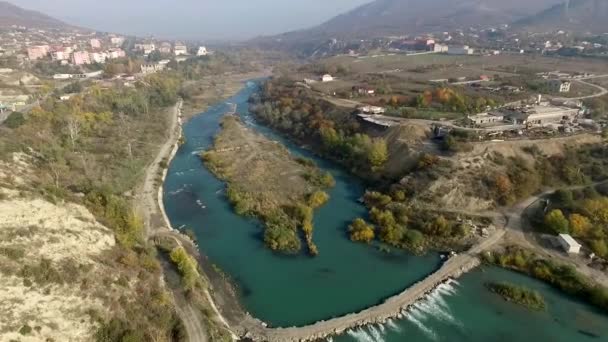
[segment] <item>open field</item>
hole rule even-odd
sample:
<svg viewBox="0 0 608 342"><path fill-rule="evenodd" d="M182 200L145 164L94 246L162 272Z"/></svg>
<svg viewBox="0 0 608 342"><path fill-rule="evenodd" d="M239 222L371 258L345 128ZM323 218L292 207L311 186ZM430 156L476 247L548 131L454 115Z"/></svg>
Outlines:
<svg viewBox="0 0 608 342"><path fill-rule="evenodd" d="M345 74L339 76L339 80L321 84L315 84L313 88L326 94L331 94L349 89L353 86L367 84L378 89L389 90L386 92L407 95L411 95L419 93L433 85L430 80L448 79L452 81L461 80L478 80L483 74L499 80L507 80L523 76L534 77L536 73L560 70L561 72L576 73L584 72L598 74L606 73L606 64L602 61L586 58L558 58L541 56L517 55L481 56L476 55L466 56L458 56L439 54L433 54L410 56L398 54L374 57L358 58L347 56L340 56L326 59L320 62L327 70L345 70ZM584 95L593 90L582 87L575 87L574 91Z"/></svg>

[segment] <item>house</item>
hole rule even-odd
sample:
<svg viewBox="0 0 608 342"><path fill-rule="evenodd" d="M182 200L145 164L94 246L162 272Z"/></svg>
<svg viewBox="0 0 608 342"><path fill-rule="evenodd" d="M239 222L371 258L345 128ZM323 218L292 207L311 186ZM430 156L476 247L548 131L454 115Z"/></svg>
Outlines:
<svg viewBox="0 0 608 342"><path fill-rule="evenodd" d="M50 48L48 45L39 45L35 46L31 46L27 48L27 52L29 60L36 60L44 58L49 54Z"/></svg>
<svg viewBox="0 0 608 342"><path fill-rule="evenodd" d="M569 254L579 254L582 246L570 235L568 234L560 234L558 237L558 241L559 243L565 251Z"/></svg>
<svg viewBox="0 0 608 342"><path fill-rule="evenodd" d="M570 90L571 86L571 82L567 81L557 80L559 79L556 79L548 81L548 85L551 92L558 93L568 93Z"/></svg>
<svg viewBox="0 0 608 342"><path fill-rule="evenodd" d="M201 48L200 46L197 52L197 56L207 56L208 54L208 52L205 46L201 46Z"/></svg>
<svg viewBox="0 0 608 342"><path fill-rule="evenodd" d="M187 45L180 43L176 43L174 47L174 55L177 56L181 56L188 55Z"/></svg>
<svg viewBox="0 0 608 342"><path fill-rule="evenodd" d="M322 76L321 79L322 82L330 82L334 80L333 76L329 75L330 74L326 74Z"/></svg>
<svg viewBox="0 0 608 342"><path fill-rule="evenodd" d="M86 51L77 51L72 54L72 63L75 65L80 65L91 64L90 54Z"/></svg>

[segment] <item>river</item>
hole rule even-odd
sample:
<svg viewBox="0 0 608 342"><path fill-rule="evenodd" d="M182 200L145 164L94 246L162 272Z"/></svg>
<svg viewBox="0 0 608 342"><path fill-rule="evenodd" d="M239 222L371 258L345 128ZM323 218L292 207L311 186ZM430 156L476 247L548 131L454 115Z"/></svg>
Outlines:
<svg viewBox="0 0 608 342"><path fill-rule="evenodd" d="M179 150L170 167L164 190L164 201L167 213L174 227L189 228L195 230L201 251L237 284L243 306L256 317L274 326L303 325L367 308L406 288L438 268L441 259L435 254L419 257L398 251L386 253L369 246L349 242L346 232L347 226L356 217L364 216L367 210L356 201L364 191L359 181L336 166L283 139L251 118L247 110L247 99L257 89L251 83L226 103L217 105L189 121L183 128L187 142ZM223 183L215 178L201 163L198 154L211 146L222 117L230 107L228 103L237 104L237 112L249 126L285 145L293 154L313 159L323 169L331 172L337 184L330 192L331 200L315 213L314 239L320 251L319 257L297 256L277 256L263 246L260 222L236 215L225 197ZM550 310L543 314L533 313L513 307L483 289L483 282L489 279L514 279L524 282L535 281L505 271L490 269L486 272L477 271L463 277L459 285L443 288L406 319L386 326L371 327L334 338L335 341L403 341L406 335L408 341L512 340L516 337L538 336L538 340L567 341L590 339L597 335L608 339L608 329L576 325L570 312L587 313L583 322L598 322L598 326L608 327L608 319L577 302L563 297L538 283L533 283L546 295L551 295L559 305L550 305ZM518 322L528 324L535 321L536 335L517 327ZM559 339L549 338L551 331ZM572 310L563 311L564 305Z"/></svg>

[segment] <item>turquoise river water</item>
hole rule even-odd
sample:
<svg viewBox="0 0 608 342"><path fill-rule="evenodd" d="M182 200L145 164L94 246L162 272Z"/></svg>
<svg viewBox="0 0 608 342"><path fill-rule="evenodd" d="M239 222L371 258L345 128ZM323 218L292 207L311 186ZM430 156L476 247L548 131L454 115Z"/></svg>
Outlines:
<svg viewBox="0 0 608 342"><path fill-rule="evenodd" d="M232 278L236 284L244 307L256 317L274 326L304 325L366 308L400 292L439 267L440 259L436 254L420 257L397 251L388 254L371 247L350 242L346 235L347 226L355 217L365 216L365 208L356 202L364 190L359 181L331 163L317 157L280 137L267 128L256 123L247 111L247 100L257 87L250 82L243 90L225 103L217 105L191 120L183 127L187 142L179 150L171 164L164 188L164 201L167 213L174 227L188 227L196 232L201 252ZM455 283L442 286L418 304L405 319L392 321L385 325L354 330L332 339L340 342L357 341L608 341L608 317L577 301L562 295L540 282L501 269L485 268L465 275ZM263 246L260 222L236 215L225 197L224 184L213 176L200 161L199 154L211 146L222 116L230 109L228 103L236 104L238 113L245 122L258 131L282 143L294 154L314 159L321 168L332 173L337 184L330 192L331 200L315 213L314 239L320 251L319 257L297 256L277 256ZM524 284L540 291L548 303L548 311L535 313L506 302L485 290L483 284L488 281L508 281Z"/></svg>

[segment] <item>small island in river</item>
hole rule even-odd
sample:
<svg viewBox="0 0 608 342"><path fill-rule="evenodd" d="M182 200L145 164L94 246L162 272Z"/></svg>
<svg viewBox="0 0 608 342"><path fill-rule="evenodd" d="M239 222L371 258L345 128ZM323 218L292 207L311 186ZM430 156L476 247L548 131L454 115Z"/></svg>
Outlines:
<svg viewBox="0 0 608 342"><path fill-rule="evenodd" d="M528 289L524 287L506 283L498 283L493 282L485 284L485 285L490 291L499 295L505 300L525 307L529 309L540 311L545 309L546 305L544 300L540 293L536 291Z"/></svg>
<svg viewBox="0 0 608 342"><path fill-rule="evenodd" d="M238 214L258 217L264 224L264 242L271 250L291 254L298 253L301 249L301 235L305 241L310 255L317 255L318 251L313 239L313 212L330 198L323 190L334 185L334 180L330 174L321 172L311 160L295 157L282 145L248 128L237 116L230 115L225 117L221 124L222 128L215 139L213 148L201 155L208 168L219 178L227 182L227 195Z"/></svg>

